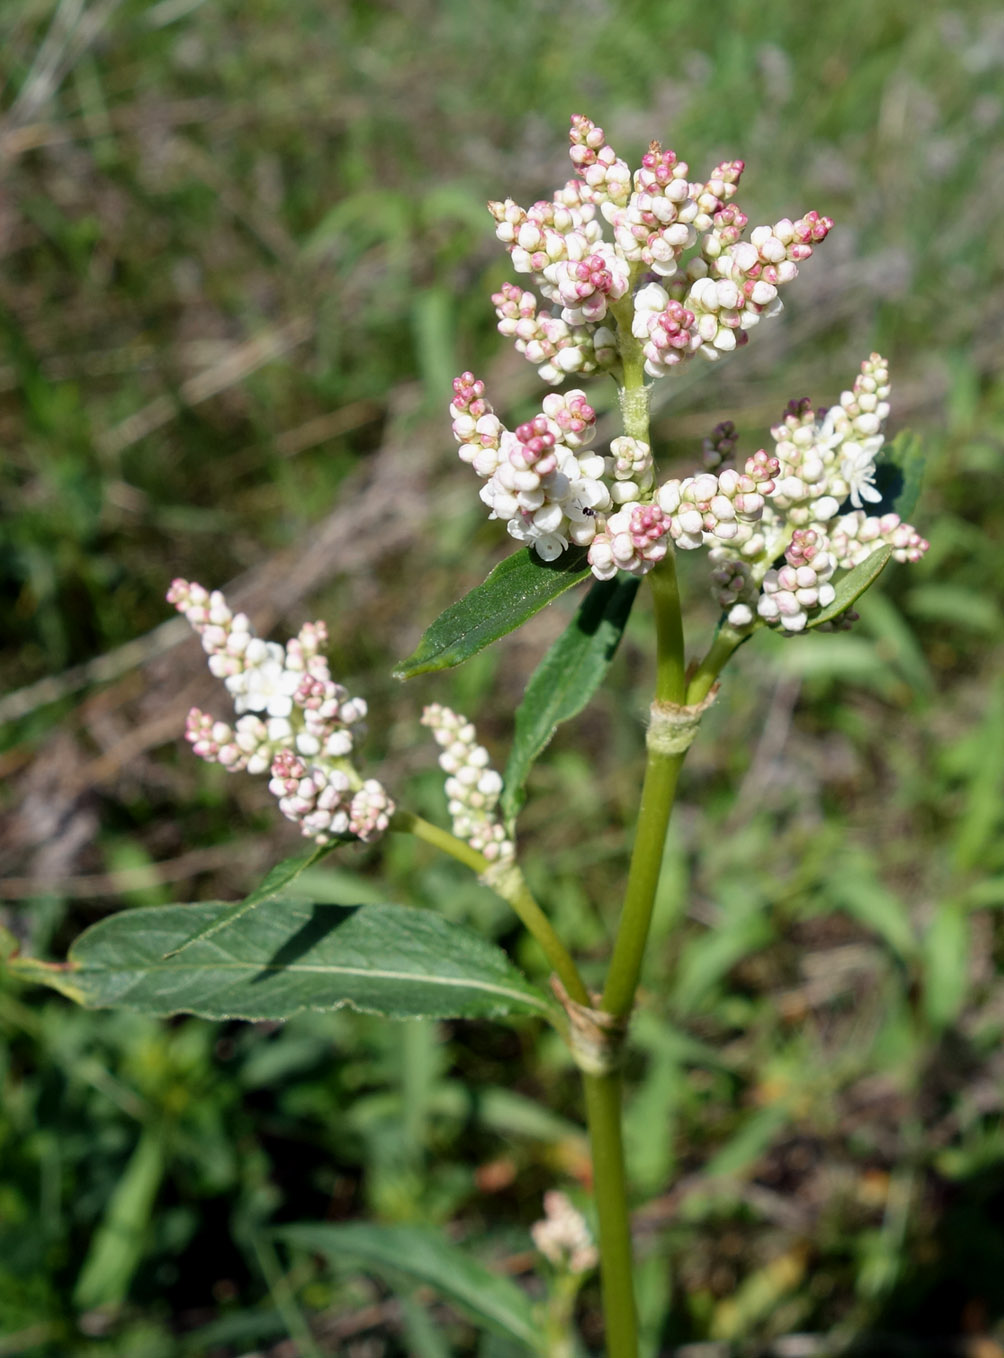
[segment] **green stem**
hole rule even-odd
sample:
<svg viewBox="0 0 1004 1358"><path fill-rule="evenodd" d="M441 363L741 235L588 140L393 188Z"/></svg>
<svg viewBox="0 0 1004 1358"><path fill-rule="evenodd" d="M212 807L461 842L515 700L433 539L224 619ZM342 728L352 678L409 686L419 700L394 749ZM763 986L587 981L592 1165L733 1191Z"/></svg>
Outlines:
<svg viewBox="0 0 1004 1358"><path fill-rule="evenodd" d="M692 675L686 691L686 703L695 704L706 698L722 669L738 647L748 638L750 632L740 633L723 624L717 632L707 653Z"/></svg>
<svg viewBox="0 0 1004 1358"><path fill-rule="evenodd" d="M515 865L499 868L478 851L451 833L409 812L397 810L391 821L391 829L410 834L446 853L473 870L493 890L509 904L540 947L571 998L580 1004L589 1005L590 997L574 961L541 908Z"/></svg>
<svg viewBox="0 0 1004 1358"><path fill-rule="evenodd" d="M656 702L680 703L684 701L686 688L685 669L685 648L681 604L674 549L670 546L667 557L646 576L652 592L657 643Z"/></svg>
<svg viewBox="0 0 1004 1358"><path fill-rule="evenodd" d="M684 758L683 754L667 755L650 750L647 762L635 840L625 896L624 907L603 995L602 1009L619 1016L629 1015L633 1007L661 869L664 845L679 773Z"/></svg>
<svg viewBox="0 0 1004 1358"><path fill-rule="evenodd" d="M603 1308L605 1322L607 1358L636 1358L638 1338L634 1295L631 1239L622 1137L621 1086L619 1072L596 1075L583 1072L588 1128L592 1155L595 1199L597 1208Z"/></svg>
<svg viewBox="0 0 1004 1358"><path fill-rule="evenodd" d="M398 809L394 814L390 823L391 830L411 834L452 857L480 875L488 865L487 859L478 851L451 833L417 815Z"/></svg>
<svg viewBox="0 0 1004 1358"><path fill-rule="evenodd" d="M628 1015L633 1007L658 884L667 829L684 754L668 754L650 746L648 752L638 820L623 909L601 1007L619 1016ZM657 645L656 703L682 703L686 690L683 630L675 562L672 553L648 575L654 598Z"/></svg>
<svg viewBox="0 0 1004 1358"><path fill-rule="evenodd" d="M583 1071L583 1076L598 1218L601 1277L608 1358L637 1358L638 1338L634 1292L632 1250L622 1135L622 1104L620 1075L615 1071L599 1074ZM683 755L671 756L649 748L637 827L623 909L601 1008L622 1018L629 1015L633 1007L660 872L665 837ZM656 702L682 703L686 688L683 626L674 554L671 546L667 556L648 576L653 595L657 640ZM623 376L620 398L625 434L649 443L649 390L644 383L644 361L639 342L631 333L631 307L626 298L612 308L617 326Z"/></svg>

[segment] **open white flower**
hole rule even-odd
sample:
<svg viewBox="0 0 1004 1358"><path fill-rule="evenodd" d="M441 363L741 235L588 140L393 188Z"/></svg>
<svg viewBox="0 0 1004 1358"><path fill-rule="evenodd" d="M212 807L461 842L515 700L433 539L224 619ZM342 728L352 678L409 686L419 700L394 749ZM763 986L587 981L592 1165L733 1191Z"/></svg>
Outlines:
<svg viewBox="0 0 1004 1358"><path fill-rule="evenodd" d="M885 441L881 434L858 442L845 441L841 447L840 474L847 483L852 506L857 509L863 508L862 502L879 503L883 496L874 484L876 468L874 459Z"/></svg>

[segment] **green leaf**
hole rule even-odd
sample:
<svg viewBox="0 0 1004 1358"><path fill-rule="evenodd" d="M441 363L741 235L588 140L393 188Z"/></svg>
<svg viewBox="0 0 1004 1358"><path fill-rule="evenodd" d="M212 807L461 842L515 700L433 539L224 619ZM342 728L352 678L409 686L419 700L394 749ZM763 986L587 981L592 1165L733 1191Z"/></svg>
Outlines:
<svg viewBox="0 0 1004 1358"><path fill-rule="evenodd" d="M601 683L614 656L629 617L641 579L630 576L595 582L569 626L548 652L531 677L516 715L514 741L504 776L504 788L499 807L510 826L525 800L524 786L531 767L551 739L558 724L579 714Z"/></svg>
<svg viewBox="0 0 1004 1358"><path fill-rule="evenodd" d="M897 513L904 520L909 520L917 504L922 486L926 457L921 440L909 431L902 431L892 442L883 448L876 470L876 484L883 495L883 500L872 512L880 515L890 511Z"/></svg>
<svg viewBox="0 0 1004 1358"><path fill-rule="evenodd" d="M940 906L923 939L922 948L924 981L923 1004L927 1018L936 1032L941 1032L957 1019L962 1010L969 988L970 925L964 908L957 901L947 901Z"/></svg>
<svg viewBox="0 0 1004 1358"><path fill-rule="evenodd" d="M187 1012L213 1019L279 1020L304 1010L331 1011L344 1007L394 1018L494 1017L514 1013L551 1014L550 1003L513 966L499 947L429 911L392 905L338 906L278 898L216 930L213 925L233 908L220 902L134 909L105 919L84 932L72 946L67 963L49 964L30 958L14 958L8 966L23 979L47 985L86 1007L123 1007L161 1016ZM180 945L190 937L194 925L200 936L179 954Z"/></svg>
<svg viewBox="0 0 1004 1358"><path fill-rule="evenodd" d="M836 597L830 605L823 609L809 621L808 628L814 628L833 619L851 606L872 584L884 568L892 554L892 547L888 545L878 549L867 558L840 577L835 583Z"/></svg>
<svg viewBox="0 0 1004 1358"><path fill-rule="evenodd" d="M707 1178L718 1176L738 1176L751 1168L768 1149L791 1116L791 1109L782 1101L758 1110L745 1120L736 1134L709 1159L703 1168L703 1175Z"/></svg>
<svg viewBox="0 0 1004 1358"><path fill-rule="evenodd" d="M124 1301L132 1278L142 1259L155 1198L164 1175L165 1161L161 1128L146 1128L109 1200L101 1223L92 1239L73 1293L74 1304L85 1310L100 1306L117 1307Z"/></svg>
<svg viewBox="0 0 1004 1358"><path fill-rule="evenodd" d="M401 680L459 665L492 643L520 626L561 594L587 576L589 572L583 565L586 555L583 549L574 548L567 551L554 562L543 562L532 549L519 550L495 567L484 582L442 613L426 631L414 653L398 665L393 674Z"/></svg>
<svg viewBox="0 0 1004 1358"><path fill-rule="evenodd" d="M709 993L737 963L766 945L772 937L771 925L763 915L751 914L743 918L723 920L717 927L691 939L682 951L673 998L678 1012L683 1015L695 1012L708 999Z"/></svg>
<svg viewBox="0 0 1004 1358"><path fill-rule="evenodd" d="M242 901L236 902L209 924L204 924L164 956L169 957L175 956L197 941L206 939L266 901L278 897L304 872L320 861L336 845L328 844L313 849L295 857L284 860L272 869L258 888Z"/></svg>
<svg viewBox="0 0 1004 1358"><path fill-rule="evenodd" d="M852 916L861 924L881 937L894 954L905 964L910 964L917 955L917 940L908 910L901 900L876 879L865 862L846 862L842 871L833 875L826 883L826 894L829 900Z"/></svg>
<svg viewBox="0 0 1004 1358"><path fill-rule="evenodd" d="M932 581L912 588L906 596L906 607L911 616L964 629L990 637L997 637L1002 632L1002 611L996 598L976 592L968 585Z"/></svg>
<svg viewBox="0 0 1004 1358"><path fill-rule="evenodd" d="M403 1275L418 1283L433 1287L477 1321L495 1331L517 1338L535 1351L538 1347L538 1333L530 1300L511 1279L491 1271L472 1256L469 1250L446 1239L440 1232L426 1227L407 1225L375 1225L366 1223L324 1224L303 1223L281 1228L276 1235L292 1245L324 1255L333 1261L360 1264L381 1275Z"/></svg>

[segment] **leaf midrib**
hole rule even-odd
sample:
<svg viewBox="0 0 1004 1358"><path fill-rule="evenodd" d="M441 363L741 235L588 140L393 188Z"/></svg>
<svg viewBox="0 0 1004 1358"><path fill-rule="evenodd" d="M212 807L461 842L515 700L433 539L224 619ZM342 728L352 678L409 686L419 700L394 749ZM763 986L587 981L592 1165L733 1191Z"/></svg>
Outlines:
<svg viewBox="0 0 1004 1358"><path fill-rule="evenodd" d="M430 984L438 986L470 989L531 1004L545 1014L548 1010L547 1002L529 992L471 978L434 976L412 972L402 972L345 966L296 963L286 964L234 961L225 962L187 963L183 969L187 972L201 972L235 971L260 973L265 972L282 972L356 976L367 978ZM153 973L168 973L181 970L168 964L131 964L123 963L118 965L85 963L81 964L77 974L83 979L87 975L118 975L142 970L142 975L134 984L139 984L144 977Z"/></svg>

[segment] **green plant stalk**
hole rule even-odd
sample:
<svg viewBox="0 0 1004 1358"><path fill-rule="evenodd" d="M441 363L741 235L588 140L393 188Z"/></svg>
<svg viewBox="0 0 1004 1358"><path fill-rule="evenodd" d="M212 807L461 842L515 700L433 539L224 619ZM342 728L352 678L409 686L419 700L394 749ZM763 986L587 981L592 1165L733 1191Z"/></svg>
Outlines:
<svg viewBox="0 0 1004 1358"><path fill-rule="evenodd" d="M544 1311L544 1339L541 1352L547 1358L575 1358L576 1350L573 1321L575 1303L582 1281L582 1276L566 1273L558 1275L552 1280Z"/></svg>
<svg viewBox="0 0 1004 1358"><path fill-rule="evenodd" d="M573 959L534 897L518 869L513 866L501 872L485 856L451 833L411 813L397 810L391 821L391 829L410 834L448 854L471 869L506 901L541 948L569 996L579 1004L589 1005L590 997Z"/></svg>
<svg viewBox="0 0 1004 1358"><path fill-rule="evenodd" d="M601 1280L608 1358L638 1358L637 1316L633 1280L633 1259L622 1131L623 1113L620 1074L615 1070L599 1074L583 1070L583 1076L598 1222ZM670 755L649 747L635 839L622 912L601 1005L603 1011L626 1018L633 1008L661 867L665 839L683 754ZM666 558L647 576L652 591L657 638L655 702L682 704L686 693L684 633L674 551L671 545ZM611 308L618 326L623 378L620 400L625 435L649 442L649 390L644 383L644 360L638 340L630 333L630 316L622 303Z"/></svg>
<svg viewBox="0 0 1004 1358"><path fill-rule="evenodd" d="M620 1073L613 1071L600 1075L583 1072L587 1125L592 1155L594 1190L598 1222L602 1297L607 1358L638 1358L638 1331L633 1279L633 1262L622 1132L622 1102Z"/></svg>
<svg viewBox="0 0 1004 1358"><path fill-rule="evenodd" d="M668 754L651 747L648 751L638 820L623 909L603 996L602 1009L621 1017L631 1014L651 921L667 830L684 753ZM648 575L653 593L657 640L656 703L682 703L686 695L684 640L675 560L672 552Z"/></svg>
<svg viewBox="0 0 1004 1358"><path fill-rule="evenodd" d="M606 1012L622 1017L628 1016L633 1008L661 870L664 845L680 770L684 754L668 755L651 752L647 761L635 840L624 905L601 1006Z"/></svg>
<svg viewBox="0 0 1004 1358"><path fill-rule="evenodd" d="M584 1075L588 1128L592 1154L608 1358L637 1358L637 1326L634 1297L632 1251L622 1136L622 1108L620 1074ZM649 750L624 906L601 1008L619 1016L628 1015L633 1007L661 869L664 843L683 754L669 755ZM682 667L667 661L660 671L665 683L678 671L682 683Z"/></svg>
<svg viewBox="0 0 1004 1358"><path fill-rule="evenodd" d="M737 649L752 633L739 633L723 623L719 628L707 653L694 671L687 686L685 699L688 704L696 704L706 698L722 669Z"/></svg>

